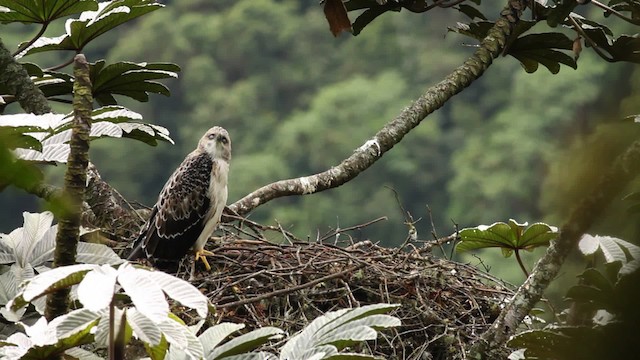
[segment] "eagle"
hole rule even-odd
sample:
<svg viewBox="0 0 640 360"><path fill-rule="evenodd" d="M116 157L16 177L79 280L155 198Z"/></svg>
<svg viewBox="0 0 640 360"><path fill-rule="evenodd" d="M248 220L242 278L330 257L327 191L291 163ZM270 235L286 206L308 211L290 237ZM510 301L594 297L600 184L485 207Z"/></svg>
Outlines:
<svg viewBox="0 0 640 360"><path fill-rule="evenodd" d="M211 268L205 256L214 254L204 250L204 246L218 225L228 197L227 185L228 181L229 164L231 157L231 140L227 131L222 127L214 126L207 131L199 141L197 148L187 156L173 173L162 189L148 219L134 243L134 248L127 260L146 258L153 264L170 262L177 263L192 249L195 253L195 259L191 269L191 279L194 279L195 262L202 260L207 270Z"/></svg>

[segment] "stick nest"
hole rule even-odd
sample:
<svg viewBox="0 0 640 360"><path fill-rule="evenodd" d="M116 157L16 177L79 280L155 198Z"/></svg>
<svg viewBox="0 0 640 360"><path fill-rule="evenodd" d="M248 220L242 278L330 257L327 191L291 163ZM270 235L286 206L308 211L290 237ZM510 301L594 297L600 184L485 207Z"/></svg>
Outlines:
<svg viewBox="0 0 640 360"><path fill-rule="evenodd" d="M328 311L377 303L394 303L403 305L391 314L401 319L402 325L398 328L382 331L377 341L366 344L367 349L357 349L388 359L462 359L469 345L477 340L498 315L500 308L513 293L510 286L473 267L432 256L429 244L418 248L410 243L401 248L385 248L367 241L359 242L343 247L320 243L293 242L287 245L280 245L261 240L244 240L233 236L208 244L215 255L207 258L213 269L210 274L203 269L192 283L200 289L216 307L216 313L212 315L211 323L227 322L242 323L250 329L266 326L277 326L292 335L303 328L312 320ZM188 280L192 257L179 266L176 275Z"/></svg>

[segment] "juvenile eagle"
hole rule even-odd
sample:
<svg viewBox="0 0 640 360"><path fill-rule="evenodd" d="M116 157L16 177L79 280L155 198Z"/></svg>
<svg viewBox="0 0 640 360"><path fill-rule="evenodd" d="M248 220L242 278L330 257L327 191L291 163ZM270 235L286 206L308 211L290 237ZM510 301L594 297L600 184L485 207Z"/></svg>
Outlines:
<svg viewBox="0 0 640 360"><path fill-rule="evenodd" d="M152 209L151 215L134 243L134 248L127 260L146 258L153 262L178 262L191 248L195 253L195 259L191 272L193 278L195 263L200 258L204 263L208 271L211 269L204 255L213 255L204 249L204 245L212 234L220 220L228 196L227 183L231 150L231 141L228 133L224 128L216 126L208 130L200 140L196 149L187 156L167 181L160 193L157 202Z"/></svg>

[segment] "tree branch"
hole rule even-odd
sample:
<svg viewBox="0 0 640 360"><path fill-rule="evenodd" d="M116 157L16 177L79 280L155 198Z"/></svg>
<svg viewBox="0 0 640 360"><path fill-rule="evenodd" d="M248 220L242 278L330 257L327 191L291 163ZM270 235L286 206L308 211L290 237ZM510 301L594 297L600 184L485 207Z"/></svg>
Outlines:
<svg viewBox="0 0 640 360"><path fill-rule="evenodd" d="M74 264L76 260L77 244L79 240L79 232L82 210L82 206L86 184L86 174L88 162L89 138L91 127L91 116L93 99L92 90L89 74L89 65L84 55L80 54L75 57L74 66L74 74L75 80L73 89L74 97L73 101L74 113L72 136L70 142L70 153L68 159L64 182L63 195L65 205L60 211L53 266L56 267ZM65 313L68 308L68 299L69 289L63 289L48 295L45 312L45 317L49 321Z"/></svg>
<svg viewBox="0 0 640 360"><path fill-rule="evenodd" d="M25 112L39 115L51 112L51 109L46 98L39 88L33 83L25 69L16 61L0 39L0 83L5 84L8 88L10 93L15 96L18 101Z"/></svg>
<svg viewBox="0 0 640 360"><path fill-rule="evenodd" d="M566 223L562 226L558 240L551 243L545 255L537 263L532 272L503 310L490 329L483 336L483 342L478 342L470 349L472 358L492 358L491 353L505 342L508 337L513 335L524 318L541 298L545 290L558 273L562 264L583 235L597 219L621 190L640 173L640 141L636 141L628 148L626 152L620 155L609 169L602 177L599 183L590 195L582 200L573 211Z"/></svg>
<svg viewBox="0 0 640 360"><path fill-rule="evenodd" d="M411 105L403 110L397 117L389 122L371 139L355 150L353 154L338 165L326 171L309 176L278 181L267 185L247 195L230 206L231 210L241 215L245 215L259 206L276 198L293 195L302 195L315 193L340 186L353 179L373 164L395 145L427 116L444 105L450 99L480 77L496 57L501 53L507 38L518 20L524 6L523 0L510 0L508 5L503 10L500 17L472 56L442 81L429 89Z"/></svg>

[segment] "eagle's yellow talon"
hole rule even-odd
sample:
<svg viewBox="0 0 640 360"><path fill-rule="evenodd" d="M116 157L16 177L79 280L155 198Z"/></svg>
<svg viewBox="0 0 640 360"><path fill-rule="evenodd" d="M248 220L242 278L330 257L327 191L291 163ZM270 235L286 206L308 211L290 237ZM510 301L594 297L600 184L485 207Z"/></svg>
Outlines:
<svg viewBox="0 0 640 360"><path fill-rule="evenodd" d="M195 261L196 263L199 259L200 260L204 263L206 270L208 271L212 270L206 258L206 256L212 256L215 254L211 252L203 249L195 252Z"/></svg>

